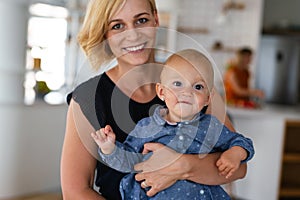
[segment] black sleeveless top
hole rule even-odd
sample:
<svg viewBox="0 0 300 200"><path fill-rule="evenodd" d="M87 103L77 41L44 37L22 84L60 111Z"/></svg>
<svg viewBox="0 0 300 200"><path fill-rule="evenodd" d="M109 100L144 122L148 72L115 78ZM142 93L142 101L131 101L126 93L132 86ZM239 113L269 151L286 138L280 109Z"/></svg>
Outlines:
<svg viewBox="0 0 300 200"><path fill-rule="evenodd" d="M126 139L127 135L134 127L139 120L152 114L157 105L165 105L157 96L149 102L145 103L139 103L133 100L128 97L118 89L108 76L104 72L104 74L96 76L81 84L71 93L67 96L67 102L70 102L71 98L79 104L82 111L85 116L95 129L96 130L107 125L111 125L116 135L116 139L121 142L122 142ZM95 184L100 188L99 191L106 199L113 200L121 199L119 191L119 185L120 181L125 174L112 169L98 161L97 164L97 171Z"/></svg>

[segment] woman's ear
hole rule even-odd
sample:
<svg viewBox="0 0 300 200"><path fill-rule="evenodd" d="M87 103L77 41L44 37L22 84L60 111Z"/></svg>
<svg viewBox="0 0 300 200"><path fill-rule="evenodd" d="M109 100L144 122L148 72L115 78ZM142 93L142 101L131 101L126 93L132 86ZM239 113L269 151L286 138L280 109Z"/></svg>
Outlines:
<svg viewBox="0 0 300 200"><path fill-rule="evenodd" d="M154 22L155 27L159 27L159 19L157 11L155 11L154 14L155 24Z"/></svg>
<svg viewBox="0 0 300 200"><path fill-rule="evenodd" d="M165 99L163 92L163 87L161 83L157 83L156 86L156 92L158 97L159 97L163 102Z"/></svg>

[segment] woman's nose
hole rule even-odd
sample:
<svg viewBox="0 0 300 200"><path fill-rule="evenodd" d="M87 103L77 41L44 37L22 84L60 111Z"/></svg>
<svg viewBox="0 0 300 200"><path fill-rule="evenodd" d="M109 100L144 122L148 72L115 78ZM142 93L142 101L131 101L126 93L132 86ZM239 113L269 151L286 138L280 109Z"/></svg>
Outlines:
<svg viewBox="0 0 300 200"><path fill-rule="evenodd" d="M137 29L136 28L132 28L132 29L126 31L126 39L129 40L134 40L138 39L139 35L139 33Z"/></svg>

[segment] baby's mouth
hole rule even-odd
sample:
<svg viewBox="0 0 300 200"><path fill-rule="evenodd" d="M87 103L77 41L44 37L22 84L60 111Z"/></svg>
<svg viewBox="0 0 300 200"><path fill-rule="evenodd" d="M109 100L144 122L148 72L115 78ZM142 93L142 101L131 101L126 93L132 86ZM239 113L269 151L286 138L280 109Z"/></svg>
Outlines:
<svg viewBox="0 0 300 200"><path fill-rule="evenodd" d="M185 104L189 104L190 106L191 102L185 101L178 101L178 103Z"/></svg>

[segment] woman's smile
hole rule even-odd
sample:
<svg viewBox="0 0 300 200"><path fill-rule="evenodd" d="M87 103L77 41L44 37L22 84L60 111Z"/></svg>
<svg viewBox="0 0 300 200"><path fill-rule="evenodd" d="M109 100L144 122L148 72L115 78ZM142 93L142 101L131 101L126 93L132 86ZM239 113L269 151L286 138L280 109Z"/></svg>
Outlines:
<svg viewBox="0 0 300 200"><path fill-rule="evenodd" d="M139 45L127 47L126 47L122 49L128 52L131 53L141 52L143 49L144 51L144 49L146 45L146 43L144 43Z"/></svg>

